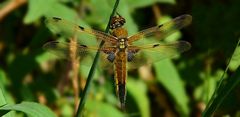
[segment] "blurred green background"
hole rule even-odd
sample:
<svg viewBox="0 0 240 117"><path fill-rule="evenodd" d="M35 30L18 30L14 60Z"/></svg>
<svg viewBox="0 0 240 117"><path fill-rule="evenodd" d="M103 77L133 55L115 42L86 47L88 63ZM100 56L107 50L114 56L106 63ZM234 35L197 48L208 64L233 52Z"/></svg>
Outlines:
<svg viewBox="0 0 240 117"><path fill-rule="evenodd" d="M191 50L184 53L176 58L163 60L150 66L145 66L128 72L127 87L126 112L121 112L118 100L115 94L113 74L113 70L103 70L98 68L95 73L84 111L85 117L115 117L119 116L154 117L172 117L179 116L184 117L191 116L195 117L200 116L213 93L224 71L237 43L240 32L240 0L133 0L121 0L117 10L126 20L125 28L129 31L129 36L141 30L163 23L183 14L189 14L193 16L192 24L165 39L167 41L185 40L192 44ZM66 60L60 60L55 56L48 53L41 48L46 42L59 39L59 37L49 31L44 22L45 17L57 16L85 27L90 27L99 30L104 31L109 19L115 0L0 0L0 87L8 104L15 104L24 101L34 101L48 106L57 116L66 117L70 117L74 115L74 92L71 77L71 63ZM240 94L238 85L223 102L214 114L214 116L218 116L229 115L235 117L240 116ZM89 70L90 66L81 66L80 62L79 77L79 82L80 92L83 90ZM230 64L226 77L231 76L240 64L239 54L240 48L238 48ZM20 113L14 113L14 116L24 116ZM6 13L6 9L10 11Z"/></svg>

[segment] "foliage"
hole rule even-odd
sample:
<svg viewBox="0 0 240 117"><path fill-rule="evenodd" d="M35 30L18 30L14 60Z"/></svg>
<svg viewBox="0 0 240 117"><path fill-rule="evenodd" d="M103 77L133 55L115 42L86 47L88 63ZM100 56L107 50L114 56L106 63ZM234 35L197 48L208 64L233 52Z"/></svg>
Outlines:
<svg viewBox="0 0 240 117"><path fill-rule="evenodd" d="M171 60L168 59L155 63L151 66L144 66L137 70L129 70L129 76L127 80L127 88L126 112L122 112L119 108L119 103L115 93L113 74L113 69L104 69L99 65L96 69L86 102L83 113L86 116L96 116L100 117L111 116L140 116L144 117L157 116L196 116L202 113L204 106L208 104L214 92L219 95L210 101L212 105L204 111L206 116L213 114L217 116L227 115L236 116L239 111L239 85L238 81L239 75L239 46L234 54L233 51L239 36L240 19L239 0L222 1L212 0L207 2L201 1L193 1L189 3L188 1L162 0L121 0L116 11L127 20L125 27L130 35L135 33L142 29L161 24L172 19L171 17L175 17L184 14L191 14L193 17L193 23L189 26L165 39L164 41L174 41L182 39L188 41L193 45L191 50ZM42 49L43 44L51 40L64 40L63 38L51 33L44 23L46 17L51 17L56 16L88 28L92 28L103 31L107 25L112 10L114 5L115 0L38 0L28 0L26 4L10 13L0 22L0 115L7 117L23 116L23 114L15 111L20 111L30 116L73 116L76 109L74 105L74 91L71 82L71 63L67 60L62 60ZM90 66L81 66L80 60L79 77L80 81L78 82L81 96L89 72ZM0 3L0 12L6 7L11 0L6 0ZM229 80L224 80L219 90L215 90L223 78ZM86 43L93 44L97 43L86 39ZM230 70L222 76L226 67ZM228 66L231 54L233 54L233 58Z"/></svg>
<svg viewBox="0 0 240 117"><path fill-rule="evenodd" d="M17 111L21 111L27 114L32 117L38 117L43 116L52 117L56 117L56 116L53 112L49 110L50 109L37 103L31 102L21 102L23 103L12 105L5 105L0 108L1 112L11 111L13 110ZM3 114L1 114L1 116L5 115L5 113Z"/></svg>

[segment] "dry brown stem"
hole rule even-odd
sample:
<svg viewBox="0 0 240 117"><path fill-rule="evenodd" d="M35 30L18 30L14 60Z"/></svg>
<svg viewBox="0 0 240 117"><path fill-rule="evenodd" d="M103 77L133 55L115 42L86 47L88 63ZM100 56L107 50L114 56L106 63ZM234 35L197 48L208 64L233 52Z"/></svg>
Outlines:
<svg viewBox="0 0 240 117"><path fill-rule="evenodd" d="M162 16L161 11L158 5L156 4L154 4L152 8L154 15L156 20L159 20L161 17Z"/></svg>
<svg viewBox="0 0 240 117"><path fill-rule="evenodd" d="M77 43L76 38L72 38L71 40L70 38L70 46L69 51L70 49L70 54L72 65L72 82L74 93L74 98L75 108L75 112L77 111L79 100L79 82L78 77L79 61L79 57L77 57Z"/></svg>
<svg viewBox="0 0 240 117"><path fill-rule="evenodd" d="M23 5L28 1L26 0L11 0L10 2L5 5L7 6L5 6L1 9L0 10L0 21L4 19L4 17L5 17L11 12Z"/></svg>

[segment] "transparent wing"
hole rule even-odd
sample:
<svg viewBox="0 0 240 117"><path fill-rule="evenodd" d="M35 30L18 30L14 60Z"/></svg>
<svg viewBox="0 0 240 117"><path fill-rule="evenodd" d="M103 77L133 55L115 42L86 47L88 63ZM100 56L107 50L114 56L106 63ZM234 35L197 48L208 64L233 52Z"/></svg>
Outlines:
<svg viewBox="0 0 240 117"><path fill-rule="evenodd" d="M45 22L48 27L53 33L60 34L60 35L65 37L68 38L76 37L80 40L82 40L81 43L85 43L87 44L88 45L94 43L92 42L97 40L94 39L100 39L110 43L115 44L117 42L117 38L113 36L103 32L91 29L87 29L83 27L67 21L60 18L54 17L50 18L47 18ZM88 43L85 42L90 42ZM93 42L95 43L97 42ZM91 39L93 40L90 40Z"/></svg>
<svg viewBox="0 0 240 117"><path fill-rule="evenodd" d="M80 57L80 64L89 66L90 65L92 64L93 60L98 49L97 47L88 46L79 44L75 45L71 45L71 43L66 42L52 41L50 42L46 42L48 43L44 44L43 48L47 51L57 56L58 58L62 59L66 59L71 60L71 58L72 48L76 46L76 57ZM104 47L100 49L101 53L100 56L101 54L100 60L102 65L103 64L105 66L110 66L111 62L106 58L110 55L108 54L116 51L115 47Z"/></svg>
<svg viewBox="0 0 240 117"><path fill-rule="evenodd" d="M130 44L135 41L139 40L145 37L154 36L152 35L157 34L158 36L158 40L160 40L170 35L180 29L190 24L192 20L192 16L190 15L182 15L178 17L177 17L174 19L161 25L150 28L143 30L132 36L128 37L128 41Z"/></svg>
<svg viewBox="0 0 240 117"><path fill-rule="evenodd" d="M148 64L159 61L166 58L170 58L175 56L181 53L190 49L191 48L191 44L189 42L183 41L176 41L178 42L174 42L165 44L159 43L151 44L143 46L129 46L128 51L129 54L131 59L130 59L128 63L128 67L131 69L133 68L137 68L145 64ZM131 52L132 53L132 57L131 58L131 54L130 56Z"/></svg>

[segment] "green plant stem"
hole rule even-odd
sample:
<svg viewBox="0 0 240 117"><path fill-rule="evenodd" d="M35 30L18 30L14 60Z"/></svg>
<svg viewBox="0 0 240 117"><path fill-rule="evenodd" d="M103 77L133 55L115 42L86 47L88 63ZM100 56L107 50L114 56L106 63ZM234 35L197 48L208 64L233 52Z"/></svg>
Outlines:
<svg viewBox="0 0 240 117"><path fill-rule="evenodd" d="M96 67L100 53L100 50L97 51L99 52L97 52L92 65L90 70L88 76L85 87L82 94L80 103L79 104L78 109L76 115L76 117L80 117L82 113L82 111L84 107L86 100L86 98L88 94L91 82L93 78L93 77ZM116 0L115 4L110 17L109 20L108 24L105 30L105 33L108 33L109 32L111 19L114 15L115 13L120 0ZM100 45L99 46L100 49L103 45L104 43L104 41L101 41Z"/></svg>
<svg viewBox="0 0 240 117"><path fill-rule="evenodd" d="M207 117L211 116L220 105L223 101L225 98L231 91L240 81L240 80L236 78L240 77L239 73L240 71L240 67L238 67L237 71L236 69L235 75L226 79L224 77L227 71L228 71L229 65L235 52L236 52L236 50L240 42L240 37L238 41L238 42L232 55L229 61L228 62L227 66L219 82L219 84L214 92L214 93L211 98L207 105L205 110L204 111L202 115L202 117ZM223 83L223 81L224 81L227 80L226 83Z"/></svg>

